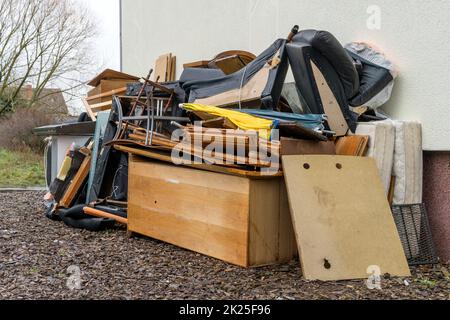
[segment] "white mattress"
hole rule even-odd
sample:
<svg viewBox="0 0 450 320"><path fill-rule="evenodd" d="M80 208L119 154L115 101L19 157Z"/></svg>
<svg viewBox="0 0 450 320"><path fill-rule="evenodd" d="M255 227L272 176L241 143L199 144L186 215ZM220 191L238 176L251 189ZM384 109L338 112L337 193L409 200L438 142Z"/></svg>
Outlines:
<svg viewBox="0 0 450 320"><path fill-rule="evenodd" d="M414 121L395 121L396 140L395 142L394 157L393 174L395 177L395 186L393 203L397 205L422 203L423 171L422 133L421 123Z"/></svg>
<svg viewBox="0 0 450 320"><path fill-rule="evenodd" d="M386 121L363 123L358 124L355 134L358 135L366 135L370 137L369 139L367 156L374 158L377 166L380 172L381 179L387 196L389 190L392 173L394 152L395 140L395 127L394 122L390 120L386 120Z"/></svg>

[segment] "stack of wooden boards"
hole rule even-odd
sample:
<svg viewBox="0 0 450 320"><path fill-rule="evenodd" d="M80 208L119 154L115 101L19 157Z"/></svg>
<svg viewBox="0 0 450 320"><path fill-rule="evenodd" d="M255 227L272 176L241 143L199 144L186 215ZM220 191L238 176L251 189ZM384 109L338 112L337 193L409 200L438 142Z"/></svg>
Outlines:
<svg viewBox="0 0 450 320"><path fill-rule="evenodd" d="M139 77L134 76L121 72L109 69L106 69L86 84L94 88L88 91L87 97L82 100L87 113L91 119L95 121L97 116L98 112L111 109L112 105L112 98L115 94L117 96L122 96L126 94L128 85L140 81ZM155 68L153 74L154 82L168 82L175 81L176 75L176 56L174 56L170 53L168 53L159 57L155 63Z"/></svg>
<svg viewBox="0 0 450 320"><path fill-rule="evenodd" d="M159 56L155 63L155 67L153 77L153 82L171 82L176 80L176 57L171 53L170 53Z"/></svg>
<svg viewBox="0 0 450 320"><path fill-rule="evenodd" d="M126 93L128 84L138 81L139 78L128 74L109 69L106 69L89 82L88 85L94 87L94 88L89 91L86 98L82 100L87 113L91 119L95 121L98 112L111 109L112 105L112 97L115 95L123 95Z"/></svg>

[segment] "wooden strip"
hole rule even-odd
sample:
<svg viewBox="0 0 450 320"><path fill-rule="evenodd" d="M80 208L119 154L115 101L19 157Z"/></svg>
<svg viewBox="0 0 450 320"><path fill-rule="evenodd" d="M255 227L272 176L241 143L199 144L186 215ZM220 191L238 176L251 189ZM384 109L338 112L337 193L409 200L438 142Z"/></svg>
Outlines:
<svg viewBox="0 0 450 320"><path fill-rule="evenodd" d="M110 101L108 101L100 103L95 104L91 104L90 107L92 111L92 112L97 113L100 111L103 111L111 109L112 105L112 100Z"/></svg>
<svg viewBox="0 0 450 320"><path fill-rule="evenodd" d="M88 114L92 121L96 121L96 114L92 111L91 107L86 100L87 99L82 98L81 100L85 108L87 114Z"/></svg>
<svg viewBox="0 0 450 320"><path fill-rule="evenodd" d="M75 197L79 192L89 173L90 166L91 162L91 156L87 156L83 161L77 173L74 177L66 191L64 195L59 204L62 207L67 208L71 207Z"/></svg>
<svg viewBox="0 0 450 320"><path fill-rule="evenodd" d="M99 94L85 98L85 100L89 102L89 101L105 97L113 96L114 95L118 95L127 91L127 87L122 87L122 88L111 90L111 91Z"/></svg>
<svg viewBox="0 0 450 320"><path fill-rule="evenodd" d="M102 211L89 207L84 207L83 210L86 214L96 217L110 219L114 220L122 224L127 225L128 223L128 219Z"/></svg>
<svg viewBox="0 0 450 320"><path fill-rule="evenodd" d="M176 56L173 56L172 59L171 64L172 62L172 67L171 71L172 69L171 77L170 81L175 81L176 79L176 60L177 62Z"/></svg>

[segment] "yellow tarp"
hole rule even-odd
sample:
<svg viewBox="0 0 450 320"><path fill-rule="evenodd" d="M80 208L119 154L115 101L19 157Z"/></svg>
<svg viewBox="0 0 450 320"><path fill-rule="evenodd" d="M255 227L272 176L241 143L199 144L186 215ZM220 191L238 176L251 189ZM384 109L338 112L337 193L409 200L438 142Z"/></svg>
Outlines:
<svg viewBox="0 0 450 320"><path fill-rule="evenodd" d="M184 109L188 111L197 112L202 112L217 116L219 117L226 118L234 124L240 129L245 130L253 130L258 131L260 137L265 139L270 140L271 131L274 125L274 121L258 117L241 112L233 110L198 104L184 104Z"/></svg>

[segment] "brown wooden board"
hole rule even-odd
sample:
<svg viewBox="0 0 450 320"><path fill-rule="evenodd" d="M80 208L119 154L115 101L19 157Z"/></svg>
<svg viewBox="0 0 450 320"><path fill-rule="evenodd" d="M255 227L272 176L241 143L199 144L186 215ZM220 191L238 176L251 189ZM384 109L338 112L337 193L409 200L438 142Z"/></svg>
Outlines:
<svg viewBox="0 0 450 320"><path fill-rule="evenodd" d="M369 140L369 136L350 135L352 136L347 136L338 138L336 142L336 155L359 156L364 156L367 150Z"/></svg>
<svg viewBox="0 0 450 320"><path fill-rule="evenodd" d="M155 70L154 74L153 79L156 82L166 82L169 77L170 71L170 66L172 58L172 53L162 55L156 60L155 65Z"/></svg>
<svg viewBox="0 0 450 320"><path fill-rule="evenodd" d="M91 162L91 156L87 156L83 161L77 173L71 182L59 204L62 207L67 208L71 207L75 199L76 195L80 192L80 188L82 187L88 176Z"/></svg>
<svg viewBox="0 0 450 320"><path fill-rule="evenodd" d="M293 223L304 277L309 280L336 280L369 278L368 267L378 266L381 274L388 273L393 276L410 276L408 265L385 193L374 160L370 158L341 156L304 156L283 156L283 165Z"/></svg>

